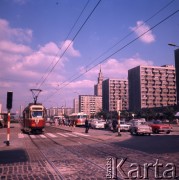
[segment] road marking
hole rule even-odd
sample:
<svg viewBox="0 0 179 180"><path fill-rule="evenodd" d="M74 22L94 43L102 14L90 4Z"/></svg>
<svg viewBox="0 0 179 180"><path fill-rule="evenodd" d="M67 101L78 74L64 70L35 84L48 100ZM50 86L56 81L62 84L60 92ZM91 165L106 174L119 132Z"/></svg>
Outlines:
<svg viewBox="0 0 179 180"><path fill-rule="evenodd" d="M24 134L20 133L18 133L18 138L24 138Z"/></svg>
<svg viewBox="0 0 179 180"><path fill-rule="evenodd" d="M68 134L67 135L75 137L79 137L73 134L69 133L65 133L65 135Z"/></svg>
<svg viewBox="0 0 179 180"><path fill-rule="evenodd" d="M57 137L57 136L51 133L45 133L51 137Z"/></svg>
<svg viewBox="0 0 179 180"><path fill-rule="evenodd" d="M60 133L56 133L59 135L63 136L64 137L69 137L67 135Z"/></svg>
<svg viewBox="0 0 179 180"><path fill-rule="evenodd" d="M37 137L34 135L30 135L31 138L34 139Z"/></svg>
<svg viewBox="0 0 179 180"><path fill-rule="evenodd" d="M48 138L44 135L40 135L41 138Z"/></svg>
<svg viewBox="0 0 179 180"><path fill-rule="evenodd" d="M81 133L75 132L72 133L82 136L89 136L89 135Z"/></svg>

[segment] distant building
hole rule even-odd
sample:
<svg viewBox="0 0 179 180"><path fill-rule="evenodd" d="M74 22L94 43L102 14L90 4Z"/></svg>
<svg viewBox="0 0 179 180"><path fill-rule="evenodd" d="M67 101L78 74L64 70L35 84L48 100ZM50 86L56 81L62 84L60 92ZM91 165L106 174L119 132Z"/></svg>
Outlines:
<svg viewBox="0 0 179 180"><path fill-rule="evenodd" d="M128 80L114 79L107 79L103 81L102 86L103 96L102 100L103 104L103 110L106 111L110 111L127 110L128 108Z"/></svg>
<svg viewBox="0 0 179 180"><path fill-rule="evenodd" d="M176 84L177 98L177 109L179 112L179 49L176 49L175 52L175 66L176 70L175 68L176 74Z"/></svg>
<svg viewBox="0 0 179 180"><path fill-rule="evenodd" d="M47 109L47 115L48 117L59 116L67 115L67 116L73 113L74 109L73 111L73 108L63 107L64 106L60 107L52 107Z"/></svg>
<svg viewBox="0 0 179 180"><path fill-rule="evenodd" d="M81 112L79 110L79 99L75 98L73 101L74 114L75 113Z"/></svg>
<svg viewBox="0 0 179 180"><path fill-rule="evenodd" d="M98 96L102 96L102 86L103 78L101 68L100 66L100 71L98 75L98 82L95 86L94 84L94 95Z"/></svg>
<svg viewBox="0 0 179 180"><path fill-rule="evenodd" d="M91 115L95 115L98 112L102 110L102 98L101 96L89 95L79 95L79 111L82 112L83 112L91 116Z"/></svg>
<svg viewBox="0 0 179 180"><path fill-rule="evenodd" d="M176 84L175 69L173 66L169 65L159 67L157 66L138 66L128 71L129 91L129 110L131 111L135 111L140 110L144 108L153 108L167 106L172 106L176 104Z"/></svg>

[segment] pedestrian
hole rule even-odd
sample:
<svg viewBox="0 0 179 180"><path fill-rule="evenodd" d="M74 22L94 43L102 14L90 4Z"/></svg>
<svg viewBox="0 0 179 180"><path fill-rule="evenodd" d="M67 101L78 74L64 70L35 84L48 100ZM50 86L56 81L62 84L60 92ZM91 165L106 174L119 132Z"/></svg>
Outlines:
<svg viewBox="0 0 179 180"><path fill-rule="evenodd" d="M85 125L85 133L88 133L89 129L89 122L86 116Z"/></svg>
<svg viewBox="0 0 179 180"><path fill-rule="evenodd" d="M114 118L112 122L113 130L113 134L116 130L117 124L117 122Z"/></svg>

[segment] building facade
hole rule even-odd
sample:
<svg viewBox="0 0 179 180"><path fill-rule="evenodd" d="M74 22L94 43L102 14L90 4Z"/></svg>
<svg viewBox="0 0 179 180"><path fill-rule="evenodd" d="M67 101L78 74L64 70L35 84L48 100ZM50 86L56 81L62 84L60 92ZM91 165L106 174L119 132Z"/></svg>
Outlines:
<svg viewBox="0 0 179 180"><path fill-rule="evenodd" d="M103 81L102 85L103 97L102 95L103 110L106 111L111 112L109 111L127 110L128 108L128 80L114 79L107 79Z"/></svg>
<svg viewBox="0 0 179 180"><path fill-rule="evenodd" d="M79 95L79 111L85 113L89 115L89 116L94 115L98 112L100 112L102 109L102 98L101 96L89 95Z"/></svg>
<svg viewBox="0 0 179 180"><path fill-rule="evenodd" d="M79 98L77 99L76 97L73 101L74 114L75 113L81 112L79 110Z"/></svg>
<svg viewBox="0 0 179 180"><path fill-rule="evenodd" d="M175 52L175 66L176 70L175 68L176 74L176 84L177 98L177 111L179 111L179 49L176 49Z"/></svg>
<svg viewBox="0 0 179 180"><path fill-rule="evenodd" d="M129 93L129 110L131 111L135 111L147 108L152 108L168 106L172 106L176 104L176 81L175 70L174 66L170 65L166 65L161 67L155 66L138 66L128 71Z"/></svg>

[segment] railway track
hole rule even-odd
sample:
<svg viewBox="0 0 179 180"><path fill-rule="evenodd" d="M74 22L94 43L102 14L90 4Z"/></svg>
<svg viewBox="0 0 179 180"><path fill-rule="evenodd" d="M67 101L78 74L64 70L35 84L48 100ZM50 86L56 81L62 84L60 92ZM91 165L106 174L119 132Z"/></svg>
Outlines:
<svg viewBox="0 0 179 180"><path fill-rule="evenodd" d="M66 137L62 139L57 138L53 138L47 135L49 133L58 133L58 129L51 127L46 129L46 133L43 135L47 138L43 139L41 138L31 139L32 143L33 143L45 158L48 164L54 171L56 177L60 179L78 179L79 177L84 179L88 179L89 177L101 179L105 179L107 174L106 161L107 157L113 158L117 164L121 159L125 160L125 164L123 165L122 170L127 172L129 167L133 163L143 164L148 162L155 163L156 157L139 151L135 151L127 148L121 147L120 148L114 144L110 143L107 143L100 139L95 139L91 137ZM155 170L151 168L148 172L148 176L150 176L150 179L154 179ZM123 179L124 174L118 173L118 179ZM160 158L160 162L165 161L164 158L162 161ZM117 172L116 170L115 174L116 176Z"/></svg>

